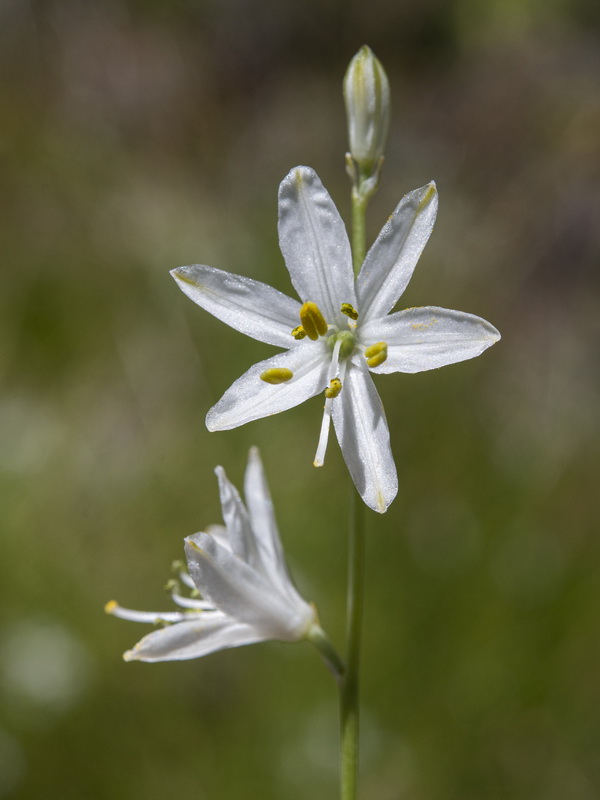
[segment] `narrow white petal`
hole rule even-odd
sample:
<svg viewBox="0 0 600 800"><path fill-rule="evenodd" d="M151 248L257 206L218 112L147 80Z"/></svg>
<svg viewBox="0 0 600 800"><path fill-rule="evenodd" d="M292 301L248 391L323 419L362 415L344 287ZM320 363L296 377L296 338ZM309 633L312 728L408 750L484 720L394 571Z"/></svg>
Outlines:
<svg viewBox="0 0 600 800"><path fill-rule="evenodd" d="M236 488L229 480L223 468L218 466L215 471L218 478L222 512L227 532L227 542L233 554L252 566L256 565L258 558L256 550L256 545L249 518L248 513Z"/></svg>
<svg viewBox="0 0 600 800"><path fill-rule="evenodd" d="M293 602L303 601L294 585L288 570L279 534L270 493L258 448L254 447L250 451L245 477L245 498L250 516L261 563L260 568L263 574L286 596Z"/></svg>
<svg viewBox="0 0 600 800"><path fill-rule="evenodd" d="M367 323L361 330L361 339L364 344L383 341L388 345L386 361L371 371L378 373L405 372L414 373L437 368L478 356L501 338L496 328L484 319L468 313L436 307L423 307L407 309Z"/></svg>
<svg viewBox="0 0 600 800"><path fill-rule="evenodd" d="M291 170L281 184L279 192L279 237L281 250L295 288L302 300L316 302L330 325L340 318L340 306L345 302L355 305L354 279L350 246L344 224L336 207L314 170L300 166Z"/></svg>
<svg viewBox="0 0 600 800"><path fill-rule="evenodd" d="M397 494L397 473L390 446L389 432L382 403L368 371L365 359L359 355L348 366L342 391L333 403L333 422L345 461L356 487L364 502L375 511L384 513Z"/></svg>
<svg viewBox="0 0 600 800"><path fill-rule="evenodd" d="M258 448L254 447L250 450L245 476L244 492L258 548L260 552L263 564L268 572L272 570L278 573L281 582L288 583L289 579L270 492Z"/></svg>
<svg viewBox="0 0 600 800"><path fill-rule="evenodd" d="M233 328L257 340L280 347L289 348L294 346L295 342L290 331L299 324L299 312L300 306L298 302L266 284L246 277L233 274L204 265L191 265L171 270L171 274L183 292L196 303L210 313Z"/></svg>
<svg viewBox="0 0 600 800"><path fill-rule="evenodd" d="M435 183L432 182L426 186L408 193L402 199L367 254L356 283L359 310L362 322L385 315L391 310L406 288L412 276L414 269L431 233L437 215L438 199Z"/></svg>
<svg viewBox="0 0 600 800"><path fill-rule="evenodd" d="M203 532L210 534L214 538L223 546L231 550L231 546L228 535L226 527L223 525L211 524L206 527Z"/></svg>
<svg viewBox="0 0 600 800"><path fill-rule="evenodd" d="M327 370L329 363L327 347L322 340L314 342L303 340L298 347L256 364L232 384L215 406L210 409L206 418L207 428L211 431L232 429L251 421L284 411L301 403L325 389L327 382ZM272 385L261 380L260 375L267 370L274 368L288 368L294 373L294 377L286 383Z"/></svg>
<svg viewBox="0 0 600 800"><path fill-rule="evenodd" d="M134 648L123 655L127 662L135 660L151 662L192 659L220 650L249 644L264 640L263 636L250 626L235 621L222 614L199 615L192 620L181 622L153 632L144 637Z"/></svg>
<svg viewBox="0 0 600 800"><path fill-rule="evenodd" d="M209 535L200 533L185 539L189 570L200 591L222 611L231 617L252 626L267 638L293 641L301 638L313 617L314 612L300 597L290 600L289 596L282 595L277 586L272 585L267 579L222 547Z"/></svg>

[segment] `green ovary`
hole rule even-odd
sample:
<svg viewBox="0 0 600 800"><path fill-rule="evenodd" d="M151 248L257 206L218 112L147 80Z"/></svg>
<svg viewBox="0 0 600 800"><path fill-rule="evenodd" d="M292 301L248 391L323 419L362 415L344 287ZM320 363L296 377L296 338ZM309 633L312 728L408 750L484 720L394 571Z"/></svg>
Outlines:
<svg viewBox="0 0 600 800"><path fill-rule="evenodd" d="M347 331L342 331L329 336L327 342L332 349L339 340L340 343L339 358L342 360L348 358L354 350L356 342L356 337L352 332L345 330Z"/></svg>

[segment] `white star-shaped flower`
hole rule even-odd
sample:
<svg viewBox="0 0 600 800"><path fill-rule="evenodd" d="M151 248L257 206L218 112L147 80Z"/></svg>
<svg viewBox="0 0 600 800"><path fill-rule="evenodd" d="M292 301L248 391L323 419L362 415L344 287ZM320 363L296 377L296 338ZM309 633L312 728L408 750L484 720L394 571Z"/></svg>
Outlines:
<svg viewBox="0 0 600 800"><path fill-rule="evenodd" d="M284 348L284 352L254 365L229 388L205 418L210 431L230 429L295 406L317 394L325 392L324 413L314 466L323 465L331 418L351 476L366 505L383 513L397 494L397 477L383 405L369 373L420 372L478 356L501 337L493 325L474 315L437 307L412 308L389 314L405 290L435 222L438 200L434 182L404 196L367 254L358 277L354 278L349 240L343 222L331 198L312 168L296 167L281 182L279 194L279 237L282 254L301 303L260 282L203 265L186 266L171 271L180 288L196 303L232 327L260 341Z"/></svg>
<svg viewBox="0 0 600 800"><path fill-rule="evenodd" d="M254 447L250 452L245 478L245 504L221 467L217 467L224 526L215 526L184 539L189 572L180 570L180 580L191 592L191 596L182 596L176 581L171 587L172 598L183 610L165 613L136 611L124 608L112 601L105 606L107 613L128 620L165 625L146 636L131 650L124 654L125 660L156 661L192 659L219 650L272 639L293 642L308 638L323 650L323 633L318 624L315 608L303 600L293 584L285 562L268 487L258 452Z"/></svg>

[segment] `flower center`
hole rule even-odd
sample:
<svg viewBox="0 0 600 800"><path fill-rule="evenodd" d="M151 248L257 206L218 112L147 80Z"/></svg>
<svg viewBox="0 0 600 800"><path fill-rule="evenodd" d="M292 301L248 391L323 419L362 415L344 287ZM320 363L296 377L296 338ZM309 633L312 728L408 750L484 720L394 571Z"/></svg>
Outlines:
<svg viewBox="0 0 600 800"><path fill-rule="evenodd" d="M344 360L351 356L356 344L356 335L349 330L335 330L328 338L327 343L333 350L337 342L339 342L339 359Z"/></svg>

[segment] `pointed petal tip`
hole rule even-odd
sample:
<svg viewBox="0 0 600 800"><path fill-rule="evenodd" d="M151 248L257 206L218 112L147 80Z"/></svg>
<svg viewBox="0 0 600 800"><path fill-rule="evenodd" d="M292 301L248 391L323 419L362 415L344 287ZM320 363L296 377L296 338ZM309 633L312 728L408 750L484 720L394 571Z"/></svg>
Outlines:
<svg viewBox="0 0 600 800"><path fill-rule="evenodd" d="M125 662L130 662L135 660L139 660L136 654L135 647L134 649L126 651L123 655L122 657Z"/></svg>
<svg viewBox="0 0 600 800"><path fill-rule="evenodd" d="M178 284L186 284L199 289L201 285L198 279L198 274L194 275L193 265L188 265L175 268L170 270L170 274ZM184 288L181 285L180 288Z"/></svg>
<svg viewBox="0 0 600 800"><path fill-rule="evenodd" d="M182 280L185 282L190 282L189 274L189 265L174 268L169 271L170 275L176 280Z"/></svg>
<svg viewBox="0 0 600 800"><path fill-rule="evenodd" d="M432 180L421 189L422 195L418 207L418 211L421 211L428 205L432 202L437 202L438 193L436 183Z"/></svg>
<svg viewBox="0 0 600 800"><path fill-rule="evenodd" d="M213 409L211 408L206 415L205 419L205 423L206 427L209 432L215 432L221 429L217 423L216 423L214 418Z"/></svg>
<svg viewBox="0 0 600 800"><path fill-rule="evenodd" d="M390 495L386 497L382 491L378 491L377 493L375 506L373 508L376 512L381 514L386 513L388 509L396 497L398 489L397 484L393 491Z"/></svg>
<svg viewBox="0 0 600 800"><path fill-rule="evenodd" d="M219 481L223 480L227 478L225 470L222 466L218 465L214 468L214 473L217 477Z"/></svg>
<svg viewBox="0 0 600 800"><path fill-rule="evenodd" d="M190 535L184 538L184 548L188 548L194 551L194 552L203 554L204 552L195 540L195 538L204 532L200 532L195 534Z"/></svg>
<svg viewBox="0 0 600 800"><path fill-rule="evenodd" d="M301 165L298 165L290 170L283 180L281 181L280 188L280 192L286 188L290 184L296 184L299 188L304 181L311 181L317 176L315 170L309 167Z"/></svg>
<svg viewBox="0 0 600 800"><path fill-rule="evenodd" d="M386 501L382 493L380 491L377 495L376 504L374 510L378 513L382 514L386 512L388 507L389 507L390 503L386 503Z"/></svg>

